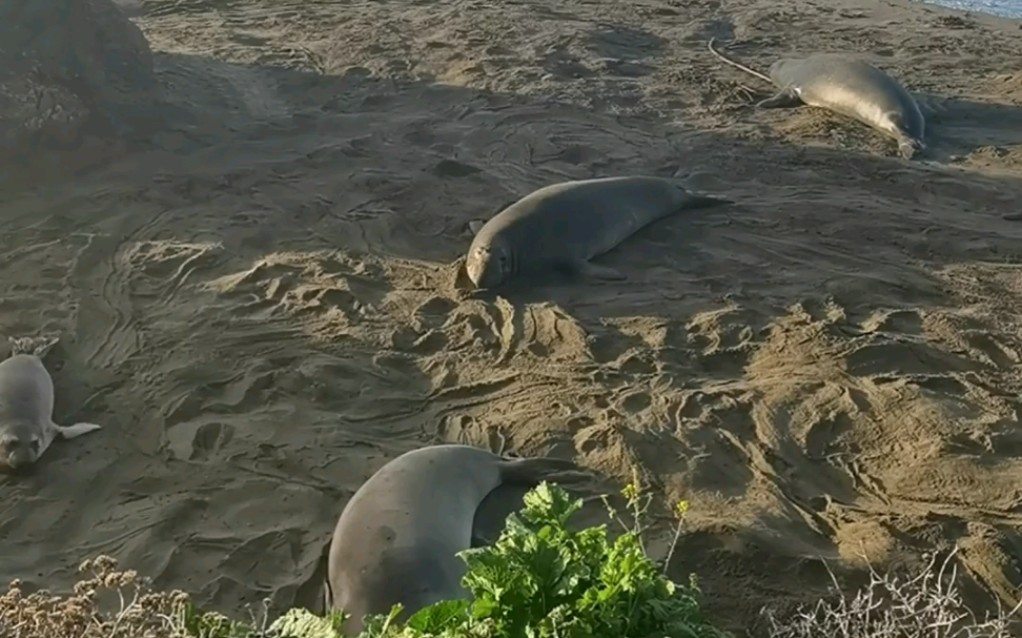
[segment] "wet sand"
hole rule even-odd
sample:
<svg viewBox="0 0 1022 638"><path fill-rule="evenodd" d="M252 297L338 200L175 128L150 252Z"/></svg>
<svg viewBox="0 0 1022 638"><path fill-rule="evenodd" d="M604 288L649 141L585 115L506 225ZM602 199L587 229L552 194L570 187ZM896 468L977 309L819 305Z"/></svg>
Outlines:
<svg viewBox="0 0 1022 638"><path fill-rule="evenodd" d="M385 460L432 441L490 444L503 435L513 453L558 455L623 480L636 469L666 503L683 498L692 504L672 574L698 573L711 610L730 628L750 627L763 603L785 606L815 598L829 583L820 556L854 582L866 559L879 567L916 564L923 552L959 544L971 600L1017 598L1022 580L1022 318L1022 76L1020 23L903 1L481 2L234 0L141 0L132 11L156 52L158 73L179 117L145 149L81 175L2 196L0 333L59 333L63 342L47 360L57 382L57 422L95 421L103 431L52 447L31 477L2 483L0 577L57 589L68 586L79 561L104 552L213 608L233 612L268 595L278 605L316 600L320 554L346 498ZM627 284L588 281L473 295L457 287L451 265L469 245L467 223L540 186L566 179L637 173L688 176L693 186L734 199L734 206L679 215L647 229L600 261L627 274ZM930 162L896 160L893 143L857 124L812 109L755 111L741 85L769 94L771 88L716 61L704 48L710 36L743 42L730 53L763 70L778 56L826 50L860 51L901 79L937 112L930 120ZM662 556L669 536L666 518L650 547Z"/></svg>

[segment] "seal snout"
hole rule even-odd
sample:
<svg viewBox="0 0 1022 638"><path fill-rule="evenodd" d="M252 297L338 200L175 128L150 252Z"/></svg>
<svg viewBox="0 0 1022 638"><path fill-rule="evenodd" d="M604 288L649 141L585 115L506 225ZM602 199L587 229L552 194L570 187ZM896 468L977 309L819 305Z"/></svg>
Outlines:
<svg viewBox="0 0 1022 638"><path fill-rule="evenodd" d="M468 277L477 288L487 288L492 287L502 282L505 276L504 257L499 250L495 250L490 246L474 246L470 252L466 260L465 266Z"/></svg>
<svg viewBox="0 0 1022 638"><path fill-rule="evenodd" d="M38 439L24 440L17 438L5 438L0 440L0 471L16 472L33 464L38 458L40 445Z"/></svg>
<svg viewBox="0 0 1022 638"><path fill-rule="evenodd" d="M908 138L899 141L898 145L899 155L904 159L909 160L913 159L918 155L926 151L926 144L921 140L913 138Z"/></svg>
<svg viewBox="0 0 1022 638"><path fill-rule="evenodd" d="M479 287L484 275L486 269L485 265L489 258L489 251L484 247L473 247L468 256L465 262L466 273L474 286Z"/></svg>

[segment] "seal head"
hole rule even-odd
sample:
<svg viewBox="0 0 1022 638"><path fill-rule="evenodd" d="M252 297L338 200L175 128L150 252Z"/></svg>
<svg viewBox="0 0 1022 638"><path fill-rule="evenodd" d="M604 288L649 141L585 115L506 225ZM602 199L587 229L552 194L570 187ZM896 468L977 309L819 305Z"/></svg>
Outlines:
<svg viewBox="0 0 1022 638"><path fill-rule="evenodd" d="M514 255L506 242L492 240L488 242L481 242L472 246L467 257L465 266L468 277L477 288L492 288L502 283L514 273Z"/></svg>
<svg viewBox="0 0 1022 638"><path fill-rule="evenodd" d="M38 434L38 428L28 423L16 422L0 425L0 471L16 472L35 463L43 450L42 441Z"/></svg>

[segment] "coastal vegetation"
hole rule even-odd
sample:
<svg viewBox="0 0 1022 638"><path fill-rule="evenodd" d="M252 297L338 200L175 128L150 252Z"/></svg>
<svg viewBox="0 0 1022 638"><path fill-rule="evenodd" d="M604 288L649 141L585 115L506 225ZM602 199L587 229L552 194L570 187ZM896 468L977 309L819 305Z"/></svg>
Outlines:
<svg viewBox="0 0 1022 638"><path fill-rule="evenodd" d="M660 566L645 553L640 524L650 500L634 483L623 492L633 523L613 539L605 524L575 531L567 524L583 503L555 485L543 483L525 496L523 510L510 516L499 539L491 545L461 552L468 569L463 582L472 598L440 602L420 610L399 623L400 607L370 620L359 638L730 638L732 634L713 623L700 605L700 591L694 574L686 583L673 582L664 575L670 553ZM83 562L80 579L68 596L42 591L26 594L16 580L0 598L0 636L16 638L342 638L340 613L321 616L297 607L274 619L265 610L246 621L198 609L186 592L157 590L135 571L123 569L108 555ZM869 583L852 596L837 596L783 617L764 609L769 638L806 638L824 636L839 638L1007 638L1013 610L978 621L967 608L958 593L952 554L940 563L934 557L920 573L911 576L885 575L871 570ZM678 525L675 540L680 536L686 503L677 504ZM604 498L613 520L623 520Z"/></svg>

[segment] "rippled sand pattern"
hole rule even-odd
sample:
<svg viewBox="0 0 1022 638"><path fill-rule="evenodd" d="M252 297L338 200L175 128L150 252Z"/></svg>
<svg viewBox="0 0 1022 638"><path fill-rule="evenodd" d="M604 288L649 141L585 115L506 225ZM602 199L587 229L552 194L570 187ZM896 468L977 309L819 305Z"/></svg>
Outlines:
<svg viewBox="0 0 1022 638"><path fill-rule="evenodd" d="M0 328L4 334L60 333L63 341L46 363L55 371L59 422L87 419L105 425L100 433L54 445L32 477L2 485L0 576L59 588L81 559L102 552L224 611L270 595L278 605L315 600L320 554L345 500L385 459L432 441L462 441L571 458L620 480L637 470L661 497L691 501L687 531L671 569L699 574L711 607L730 627L748 626L762 603L790 604L816 596L829 583L820 556L854 575L865 559L883 566L917 562L922 552L959 543L971 596L1017 597L1022 580L1022 318L1022 217L1022 75L1011 72L1022 53L1022 32L1013 23L963 18L924 5L820 2L414 2L143 0L138 19L157 52L160 76L182 117L147 150L80 177L2 196ZM537 187L559 180L628 173L689 174L693 186L732 198L737 205L679 215L642 232L603 260L626 273L628 282L561 281L486 295L465 290L455 263L471 239L466 225ZM714 62L703 46L710 35L747 42L733 54L762 68L781 54L841 48L867 52L916 90L932 94L934 163L895 161L893 144L857 125L811 110L757 112L743 107L741 84L759 85Z"/></svg>

